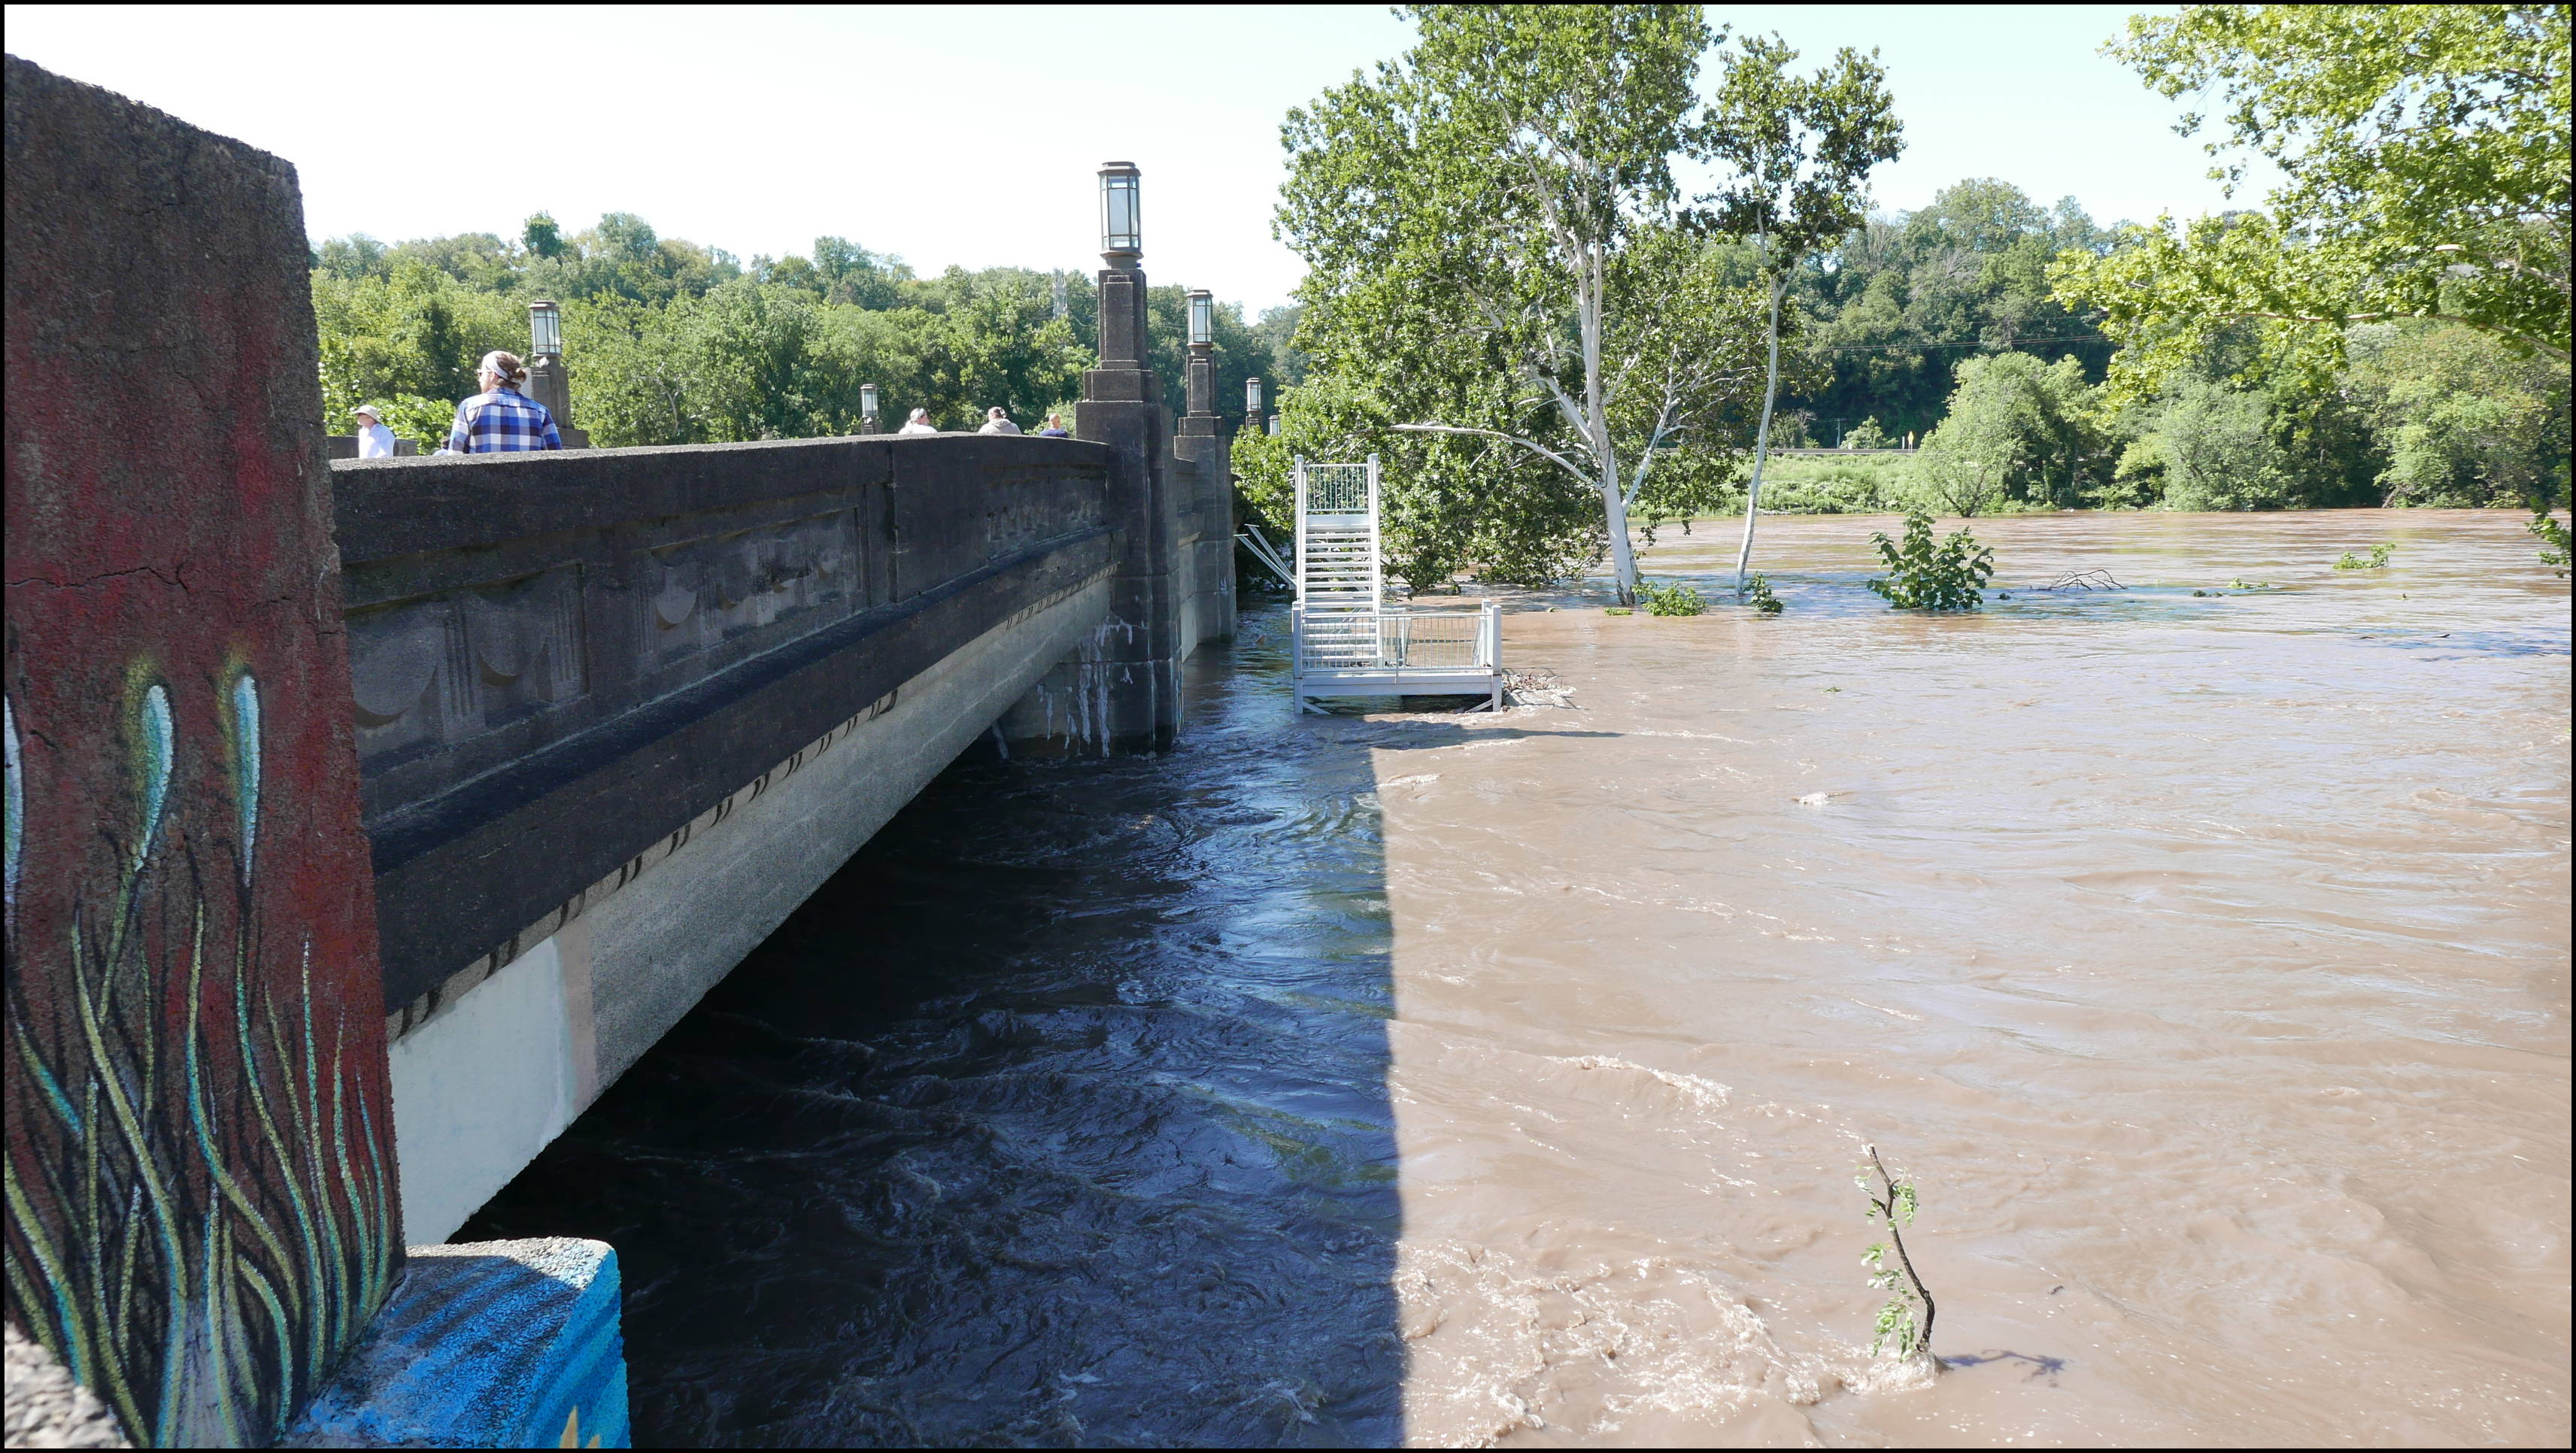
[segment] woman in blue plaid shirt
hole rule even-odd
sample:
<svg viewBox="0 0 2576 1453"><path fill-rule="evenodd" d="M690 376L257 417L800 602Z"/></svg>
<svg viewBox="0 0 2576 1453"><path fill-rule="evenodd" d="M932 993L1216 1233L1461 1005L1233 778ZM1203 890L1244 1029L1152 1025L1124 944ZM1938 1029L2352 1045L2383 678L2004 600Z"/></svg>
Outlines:
<svg viewBox="0 0 2576 1453"><path fill-rule="evenodd" d="M557 427L547 408L519 391L528 376L519 357L498 350L485 354L478 368L478 382L483 391L459 403L444 452L465 454L554 450L563 448Z"/></svg>

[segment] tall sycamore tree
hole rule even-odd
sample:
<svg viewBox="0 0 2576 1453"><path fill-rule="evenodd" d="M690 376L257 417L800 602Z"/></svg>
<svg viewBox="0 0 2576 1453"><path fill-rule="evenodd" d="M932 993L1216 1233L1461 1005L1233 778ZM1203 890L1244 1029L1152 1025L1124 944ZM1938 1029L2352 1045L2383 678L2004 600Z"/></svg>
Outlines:
<svg viewBox="0 0 2576 1453"><path fill-rule="evenodd" d="M1352 366L1504 378L1513 397L1476 419L1431 418L1397 424L1413 432L1487 438L1596 494L1621 600L1634 602L1637 579L1627 519L1675 442L1708 436L1725 413L1729 392L1751 378L1741 300L1684 234L1672 164L1698 147L1698 65L1717 40L1697 5L1405 6L1420 35L1411 51L1290 114L1283 129L1291 169L1277 216L1278 234L1310 263L1300 340L1329 372L1335 355L1374 347L1401 352Z"/></svg>
<svg viewBox="0 0 2576 1453"><path fill-rule="evenodd" d="M1754 542L1762 479L1779 382L1783 305L1797 270L1816 251L1836 244L1863 221L1869 170L1900 155L1905 144L1875 51L1865 57L1847 47L1810 76L1791 73L1797 52L1775 36L1747 39L1730 63L1702 131L1706 155L1727 169L1728 179L1696 207L1693 220L1749 244L1762 274L1766 309L1766 373L1734 586L1741 596Z"/></svg>

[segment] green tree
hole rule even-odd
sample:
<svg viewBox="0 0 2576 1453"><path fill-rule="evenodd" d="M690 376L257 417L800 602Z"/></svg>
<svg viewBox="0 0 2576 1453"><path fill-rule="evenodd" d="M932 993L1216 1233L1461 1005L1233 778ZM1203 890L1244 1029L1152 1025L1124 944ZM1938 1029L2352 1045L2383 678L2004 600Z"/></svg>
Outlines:
<svg viewBox="0 0 2576 1453"><path fill-rule="evenodd" d="M2123 342L2118 378L2123 390L2147 394L2206 347L2212 333L2251 320L2273 367L2323 377L2339 366L2349 324L2406 317L2454 321L2564 362L2569 357L2570 106L2568 6L2458 5L2197 5L2132 20L2127 41L2112 47L2166 97L2214 93L2224 113L2211 153L2238 152L2226 175L2241 184L2249 156L2270 160L2285 176L2262 211L2133 229L2128 245L2106 256L2068 255L2051 272L2060 296L2105 309L2107 330ZM2199 134L2208 119L2193 113L2176 130Z"/></svg>
<svg viewBox="0 0 2576 1453"><path fill-rule="evenodd" d="M1293 461L1350 461L1377 454L1383 465L1382 546L1390 571L1417 593L1441 590L1471 564L1481 579L1540 586L1561 579L1602 552L1600 502L1588 482L1553 468L1527 468L1516 446L1495 436L1397 431L1393 423L1418 408L1436 406L1454 418L1509 418L1515 406L1507 378L1491 373L1410 374L1407 389L1389 388L1389 380L1326 371L1282 395L1280 436L1238 437L1232 456L1245 498L1276 537L1293 528Z"/></svg>
<svg viewBox="0 0 2576 1453"><path fill-rule="evenodd" d="M1400 398L1439 410L1396 419L1410 431L1459 441L1439 458L1568 478L1594 496L1600 530L1623 600L1637 600L1628 521L1675 437L1702 434L1725 412L1739 354L1722 335L1734 295L1680 238L1672 164L1698 144L1691 85L1712 37L1697 5L1456 5L1403 10L1420 29L1413 51L1288 116L1283 135L1292 159L1277 227L1309 264L1298 340L1320 372L1393 383ZM1520 486L1480 489L1489 502L1553 520L1554 487L1520 478Z"/></svg>
<svg viewBox="0 0 2576 1453"><path fill-rule="evenodd" d="M1944 421L1927 436L1913 469L1916 485L1930 500L1966 517L2012 502L2043 508L2089 501L2107 481L2117 452L2094 387L2085 380L2081 365L2071 357L2049 364L2027 354L2009 352L1962 362Z"/></svg>
<svg viewBox="0 0 2576 1453"><path fill-rule="evenodd" d="M2154 456L2164 467L2163 506L2174 510L2227 511L2280 508L2296 502L2296 478L2277 440L2273 400L2264 392L2232 389L2209 378L2188 378L2156 415L2149 438Z"/></svg>
<svg viewBox="0 0 2576 1453"><path fill-rule="evenodd" d="M1767 367L1735 580L1736 594L1742 596L1758 518L1760 488L1780 382L1779 361L1784 299L1806 256L1850 231L1861 219L1869 169L1902 153L1902 137L1875 53L1866 59L1847 47L1811 77L1793 76L1788 67L1799 55L1776 36L1750 39L1730 65L1706 119L1705 150L1734 174L1716 193L1702 200L1705 223L1750 245L1765 285Z"/></svg>
<svg viewBox="0 0 2576 1453"><path fill-rule="evenodd" d="M1801 409L1827 421L1875 417L1890 436L1927 433L1941 417L1958 365L1968 358L2005 351L2024 352L2050 362L2070 356L2081 359L2088 381L2099 383L2114 349L2088 314L2056 299L2046 273L2049 261L2068 249L2096 253L2109 249L2115 235L2098 225L2069 197L2048 208L2001 179L1971 178L1943 188L1928 207L1900 216L1867 218L1829 249L1820 250L1798 274L1790 298L1813 321L1806 344L1820 370L1814 386L1783 388L1783 408Z"/></svg>
<svg viewBox="0 0 2576 1453"><path fill-rule="evenodd" d="M1265 309L1250 326L1258 348L1265 349L1264 370L1259 373L1273 393L1305 383L1308 357L1295 343L1296 332L1304 313L1303 305L1292 303L1287 306Z"/></svg>
<svg viewBox="0 0 2576 1453"><path fill-rule="evenodd" d="M532 255L550 259L561 255L565 247L559 225L549 212L540 211L528 217L523 225L521 239L523 247Z"/></svg>
<svg viewBox="0 0 2576 1453"><path fill-rule="evenodd" d="M2460 324L2404 322L2354 327L2345 347L2351 363L2344 380L2387 460L2378 481L2388 505L2489 506L2555 499L2567 490L2567 369L2546 359L2517 358L2494 338Z"/></svg>

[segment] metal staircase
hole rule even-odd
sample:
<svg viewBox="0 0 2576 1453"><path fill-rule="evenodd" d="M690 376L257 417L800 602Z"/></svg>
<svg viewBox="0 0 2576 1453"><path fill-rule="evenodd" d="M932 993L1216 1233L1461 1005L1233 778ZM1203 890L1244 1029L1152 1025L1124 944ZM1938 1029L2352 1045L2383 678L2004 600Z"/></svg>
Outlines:
<svg viewBox="0 0 2576 1453"><path fill-rule="evenodd" d="M1490 600L1475 612L1390 609L1385 600L1380 528L1380 471L1373 455L1364 464L1296 462L1295 605L1292 609L1292 694L1300 710L1323 712L1313 698L1328 695L1480 694L1495 708L1502 704L1498 606Z"/></svg>

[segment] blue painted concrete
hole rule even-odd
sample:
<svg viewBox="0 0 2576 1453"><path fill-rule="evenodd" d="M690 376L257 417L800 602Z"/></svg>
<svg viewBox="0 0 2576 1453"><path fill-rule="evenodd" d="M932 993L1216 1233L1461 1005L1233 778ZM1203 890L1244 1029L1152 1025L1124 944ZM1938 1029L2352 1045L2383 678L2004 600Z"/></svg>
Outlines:
<svg viewBox="0 0 2576 1453"><path fill-rule="evenodd" d="M631 1446L620 1318L620 1279L614 1250L605 1243L567 1238L411 1247L404 1279L334 1378L290 1429L283 1446L307 1447L620 1448Z"/></svg>

